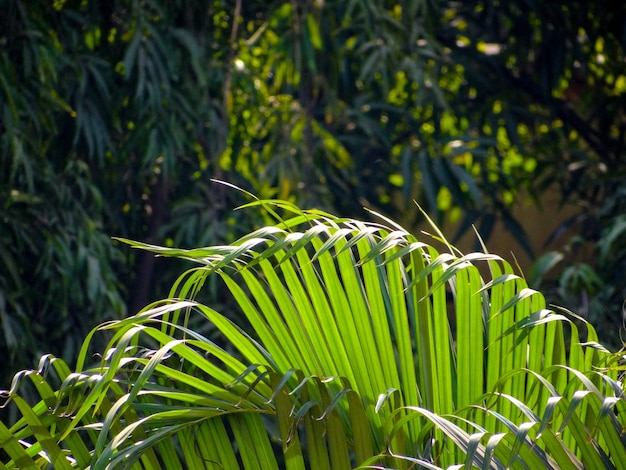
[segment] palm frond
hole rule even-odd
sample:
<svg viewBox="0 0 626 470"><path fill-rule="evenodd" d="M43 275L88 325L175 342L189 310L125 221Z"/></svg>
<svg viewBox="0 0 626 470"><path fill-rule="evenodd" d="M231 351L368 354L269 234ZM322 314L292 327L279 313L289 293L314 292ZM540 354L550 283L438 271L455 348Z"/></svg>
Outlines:
<svg viewBox="0 0 626 470"><path fill-rule="evenodd" d="M356 468L444 468L467 465L482 468L626 468L624 435L626 411L613 355L598 345L594 328L568 314L549 311L541 294L529 288L506 261L486 252L460 256L453 250L444 254L395 225L374 224L296 208L283 202L258 201L286 214L276 225L257 230L227 246L182 250L130 242L133 246L196 261L197 267L183 274L172 288L171 299L150 306L133 317L99 326L87 338L74 374L60 359L49 360L39 370L18 375L7 397L19 406L23 419L11 427L0 426L0 446L6 454L2 468L73 468ZM219 312L194 300L208 276L218 276L232 300L233 311ZM99 365L85 369L92 336L106 332L113 336ZM32 407L20 398L20 390L29 378L43 400ZM192 326L210 322L220 333L219 339L206 337ZM55 388L47 383L46 371L53 366L62 384ZM582 342L579 326L586 329Z"/></svg>

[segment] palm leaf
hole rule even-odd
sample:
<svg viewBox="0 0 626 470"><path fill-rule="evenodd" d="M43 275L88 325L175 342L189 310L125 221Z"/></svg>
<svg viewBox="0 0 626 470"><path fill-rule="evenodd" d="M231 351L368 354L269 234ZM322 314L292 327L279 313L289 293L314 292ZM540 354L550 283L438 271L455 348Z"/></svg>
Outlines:
<svg viewBox="0 0 626 470"><path fill-rule="evenodd" d="M7 397L19 406L23 419L12 426L0 425L0 446L6 454L2 468L84 467L101 468L388 468L474 466L481 468L625 468L626 462L623 434L626 411L616 368L609 366L612 355L598 345L594 329L585 323L587 343L580 343L577 319L547 310L542 295L530 289L505 261L492 254L444 255L389 221L390 227L301 210L283 202L259 201L255 205L274 206L279 223L253 232L228 246L183 250L127 242L162 255L193 259L199 266L183 274L172 289L172 299L151 305L133 317L100 326L87 337L75 374L66 365L55 367L62 385L48 386L46 371L62 361L57 359L28 374L18 375ZM218 276L232 300L228 316L194 300L208 276ZM107 352L97 366L85 368L92 336L112 332ZM29 377L43 401L31 407L19 396ZM195 325L212 324L220 333L219 340L205 337Z"/></svg>

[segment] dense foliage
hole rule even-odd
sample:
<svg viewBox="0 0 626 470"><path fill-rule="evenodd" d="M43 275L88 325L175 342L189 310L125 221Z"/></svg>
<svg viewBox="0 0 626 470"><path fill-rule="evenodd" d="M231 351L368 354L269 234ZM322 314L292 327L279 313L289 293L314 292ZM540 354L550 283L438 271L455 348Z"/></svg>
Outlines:
<svg viewBox="0 0 626 470"><path fill-rule="evenodd" d="M525 241L521 224L510 215L513 204L528 195L539 200L544 187L556 183L565 201L585 203L572 225L583 223L583 243L602 253L597 264L567 266L569 274L553 291L563 298L597 299L603 306L586 310L597 322L619 323L624 291L615 285L626 260L616 241L626 231L623 217L614 216L625 204L617 189L624 174L624 7L608 1L540 2L481 2L349 0L261 1L177 0L60 1L6 0L0 18L0 230L0 356L11 359L0 364L2 381L18 366L30 366L37 355L49 349L69 359L76 354L80 334L98 321L136 312L170 284L180 267L120 249L109 240L112 235L177 246L202 246L234 238L247 214L224 212L232 193L209 183L210 178L226 179L263 197L277 197L360 216L364 206L380 210L411 226L421 217L410 201L415 199L440 221L444 215L461 220L459 234L475 222L484 237L499 219L518 240ZM264 216L256 214L246 224L261 223Z"/></svg>
<svg viewBox="0 0 626 470"><path fill-rule="evenodd" d="M45 355L38 371L22 371L5 397L15 402L23 418L10 428L0 422L0 450L4 450L3 468L252 469L347 469L351 468L622 469L626 464L623 430L626 425L626 404L615 358L599 344L593 327L569 314L548 311L542 294L529 288L507 262L487 252L462 255L441 238L443 252L387 219L381 224L338 218L319 210L303 211L283 201L256 202L278 218L275 224L250 232L231 244L186 250L129 242L159 254L193 260L195 267L180 275L167 298L124 320L108 323L89 333L74 372L60 359ZM224 311L194 300L211 279L217 279L233 301ZM91 365L91 340L108 331L112 336L98 364ZM32 406L22 397L31 384L43 401Z"/></svg>

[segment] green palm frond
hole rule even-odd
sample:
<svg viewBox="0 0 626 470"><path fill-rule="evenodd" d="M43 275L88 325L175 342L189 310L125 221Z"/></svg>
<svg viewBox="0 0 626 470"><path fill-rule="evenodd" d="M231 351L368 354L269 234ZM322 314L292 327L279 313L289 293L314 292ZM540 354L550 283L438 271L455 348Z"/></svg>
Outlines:
<svg viewBox="0 0 626 470"><path fill-rule="evenodd" d="M87 337L74 373L57 358L43 363L39 371L18 375L7 397L17 403L23 418L11 427L0 425L0 445L6 455L0 468L193 468L462 468L626 468L624 437L626 410L613 356L598 344L594 328L570 314L548 311L542 294L530 289L507 262L489 253L460 255L453 250L442 253L386 220L386 225L339 218L316 211L303 211L280 201L262 202L285 214L276 225L256 230L230 245L188 250L164 248L129 241L133 246L194 261L198 265L181 276L171 290L171 298L150 306L135 316L100 326ZM218 276L231 299L232 311L219 312L194 300L209 276ZM109 332L111 339L100 365L85 368L92 336ZM30 379L43 401L32 407L20 398L20 388ZM220 333L209 338L194 326L209 323ZM62 383L58 388L48 384L47 373L52 370Z"/></svg>

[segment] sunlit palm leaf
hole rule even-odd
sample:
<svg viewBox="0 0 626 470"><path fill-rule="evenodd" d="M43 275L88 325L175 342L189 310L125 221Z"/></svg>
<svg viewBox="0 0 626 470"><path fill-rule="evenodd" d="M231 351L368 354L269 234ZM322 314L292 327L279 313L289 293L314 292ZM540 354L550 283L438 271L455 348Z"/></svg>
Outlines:
<svg viewBox="0 0 626 470"><path fill-rule="evenodd" d="M55 393L39 373L29 374L45 402L30 409L19 397L19 380L9 395L19 404L23 419L11 428L0 427L0 444L7 454L6 467L44 466L43 458L59 466L134 468L292 468L409 467L442 468L464 464L487 468L625 468L623 433L626 411L616 368L608 368L612 356L596 344L595 331L585 323L587 344L580 344L578 328L570 316L547 311L542 295L530 289L506 262L491 254L454 255L440 252L399 228L342 219L315 212L303 212L287 203L274 203L288 215L275 226L257 230L231 245L190 250L171 249L131 242L135 246L196 261L200 266L183 274L172 290L173 299L149 307L137 315L99 328L114 333L101 365L84 371L90 334L75 373L56 367L63 384ZM240 310L226 315L193 301L208 276L218 276ZM192 327L209 321L222 334L218 344ZM492 273L486 281L480 273Z"/></svg>

